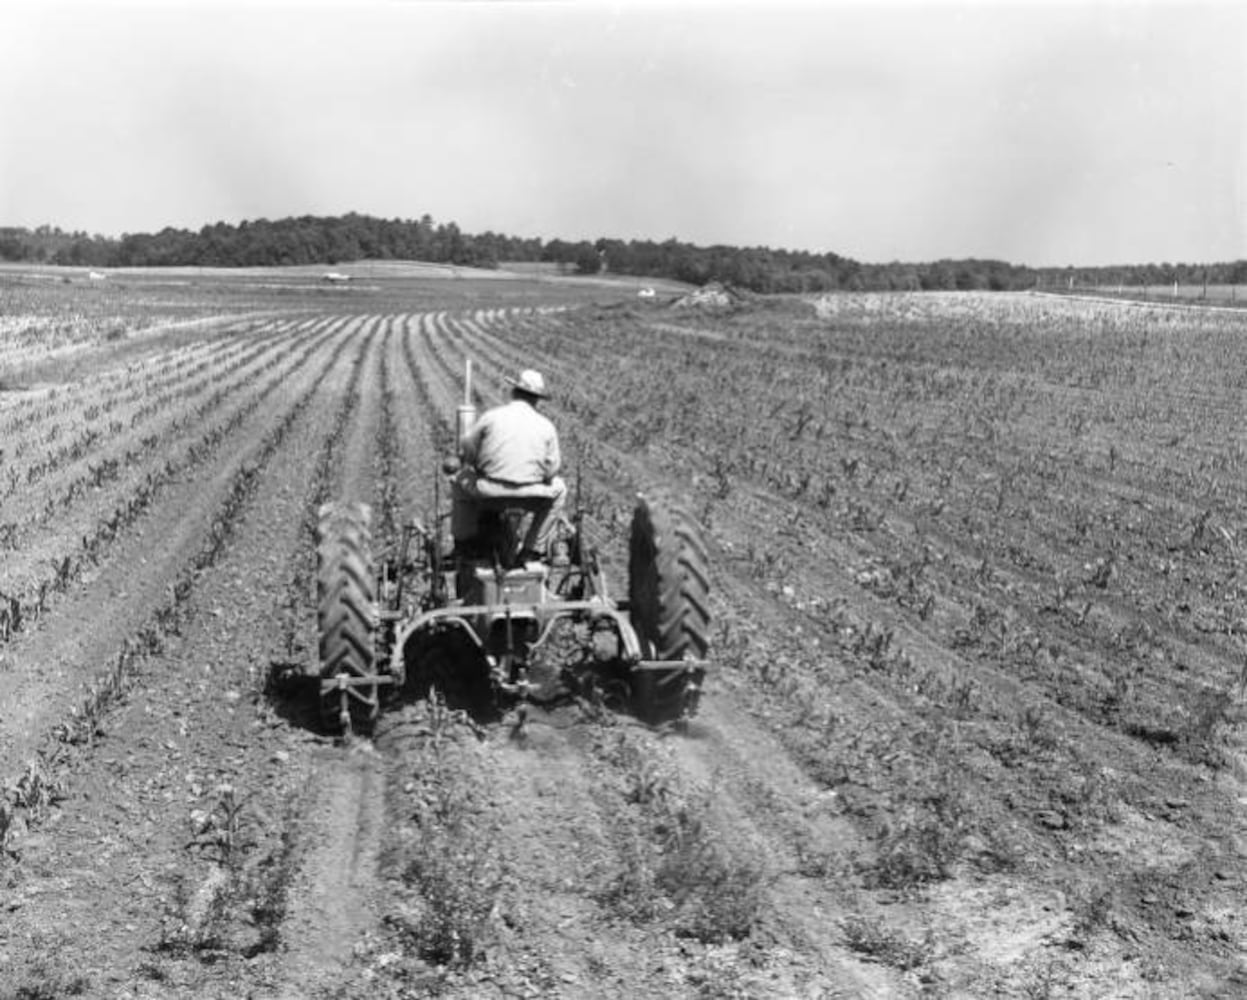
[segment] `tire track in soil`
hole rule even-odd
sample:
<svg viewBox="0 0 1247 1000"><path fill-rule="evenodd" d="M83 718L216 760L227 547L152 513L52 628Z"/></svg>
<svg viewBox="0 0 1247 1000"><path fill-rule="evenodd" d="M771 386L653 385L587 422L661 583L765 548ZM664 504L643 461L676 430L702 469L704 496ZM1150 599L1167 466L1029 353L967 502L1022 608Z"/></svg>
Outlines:
<svg viewBox="0 0 1247 1000"><path fill-rule="evenodd" d="M394 782L385 772L399 771L398 784L405 783L403 763L396 763L394 732L402 728L409 712L392 701L384 708L373 743L363 740L317 749L307 781L303 817L317 817L315 833L301 835L309 843L291 883L289 914L281 929L285 950L278 979L283 984L281 996L299 997L349 988L360 970L352 967L352 954L383 916L391 897L379 863L383 836L392 830L397 817L387 812ZM433 484L416 478L417 472L430 474L436 426L429 420L430 406L423 385L408 365L406 338L417 334L427 315L384 316L385 333L375 358L376 370L364 374L360 409L350 425L350 438L342 448L338 495L345 499L365 499L373 502L374 552L379 555L398 540L379 529L386 523L395 531L428 496ZM315 609L311 606L302 624L313 636L316 630Z"/></svg>
<svg viewBox="0 0 1247 1000"><path fill-rule="evenodd" d="M290 888L288 915L280 930L286 951L282 964L283 996L302 997L339 979L357 941L376 920L376 869L385 828L382 759L367 739L354 739L346 745L336 744L319 748L313 757L305 793L304 822L312 827L298 835L303 845ZM323 499L360 500L373 504L374 545L380 546L385 540L377 533L385 484L380 467L389 372L388 353L395 338L390 318L369 317L369 342L359 356L356 374L341 416L345 435L325 456L325 467L334 470ZM306 623L313 637L317 629L314 613Z"/></svg>
<svg viewBox="0 0 1247 1000"><path fill-rule="evenodd" d="M485 823L491 831L491 845L508 883L499 903L505 918L493 928L492 958L445 993L455 997L515 996L624 998L670 995L675 971L683 964L679 955L649 929L616 916L604 899L611 881L622 869L627 848L614 793L617 777L593 756L592 741L600 734L573 709L531 710L524 739L514 740L507 725L491 725L486 742L477 746L487 784L481 791L488 801Z"/></svg>
<svg viewBox="0 0 1247 1000"><path fill-rule="evenodd" d="M298 556L308 467L332 430L347 375L331 348L324 347L326 367L315 397L308 396L277 450L256 471L259 483L225 552L196 584L189 619L166 639L164 651L143 663L125 698L106 719L108 733L78 753L68 797L22 845L22 865L7 870L10 919L2 929L0 952L9 959L6 989L68 989L74 985L56 970L72 970L89 989L110 996L235 995L221 980L237 972L230 956L250 956L263 983L263 959L275 944L273 931L281 916L299 816L291 811L306 783L308 733L283 725L257 695L265 664L248 657L247 650L265 650L286 595L271 585ZM228 872L225 884L254 894L251 925L240 928L224 920L219 935L189 945L178 935L215 871ZM188 852L195 809L207 813L223 801L222 783L235 789L238 802L232 852L213 842ZM56 954L55 970L43 963L46 954ZM200 923L217 919L210 907Z"/></svg>

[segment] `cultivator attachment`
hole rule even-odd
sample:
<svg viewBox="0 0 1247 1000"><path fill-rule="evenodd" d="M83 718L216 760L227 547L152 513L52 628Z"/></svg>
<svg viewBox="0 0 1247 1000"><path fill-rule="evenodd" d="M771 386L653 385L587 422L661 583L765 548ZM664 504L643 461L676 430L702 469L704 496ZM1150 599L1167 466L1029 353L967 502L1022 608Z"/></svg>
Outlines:
<svg viewBox="0 0 1247 1000"><path fill-rule="evenodd" d="M634 674L649 676L642 686L647 690L651 714L662 715L655 721L685 723L695 715L699 706L703 683L708 661L704 659L681 660L677 667L667 660L643 660L636 663L631 668ZM661 712L654 712L661 705Z"/></svg>
<svg viewBox="0 0 1247 1000"><path fill-rule="evenodd" d="M376 718L376 707L380 700L380 688L394 684L396 679L389 675L357 676L345 673L340 673L331 677L322 677L320 683L320 695L323 717L326 722L334 722L339 730L345 734L351 733L356 727L354 720L365 721L369 724Z"/></svg>

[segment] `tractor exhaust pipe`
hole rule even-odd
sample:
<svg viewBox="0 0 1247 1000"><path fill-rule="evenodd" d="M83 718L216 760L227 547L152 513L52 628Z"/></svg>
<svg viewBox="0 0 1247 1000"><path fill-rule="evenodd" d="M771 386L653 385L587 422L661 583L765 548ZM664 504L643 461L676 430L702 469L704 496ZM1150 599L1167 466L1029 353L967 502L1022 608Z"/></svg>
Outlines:
<svg viewBox="0 0 1247 1000"><path fill-rule="evenodd" d="M465 377L463 402L458 406L456 414L456 447L476 419L477 411L472 399L472 359L465 359Z"/></svg>

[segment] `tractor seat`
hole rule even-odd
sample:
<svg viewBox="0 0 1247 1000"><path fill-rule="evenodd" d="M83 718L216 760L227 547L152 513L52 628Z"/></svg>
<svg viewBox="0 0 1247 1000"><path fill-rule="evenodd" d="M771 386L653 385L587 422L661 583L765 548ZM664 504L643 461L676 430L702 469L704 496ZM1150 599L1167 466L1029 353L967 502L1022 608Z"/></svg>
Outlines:
<svg viewBox="0 0 1247 1000"><path fill-rule="evenodd" d="M480 502L480 515L477 538L473 540L475 548L485 556L496 559L506 569L518 568L538 555L524 551L523 546L534 518L550 501L545 497L510 497L487 499Z"/></svg>

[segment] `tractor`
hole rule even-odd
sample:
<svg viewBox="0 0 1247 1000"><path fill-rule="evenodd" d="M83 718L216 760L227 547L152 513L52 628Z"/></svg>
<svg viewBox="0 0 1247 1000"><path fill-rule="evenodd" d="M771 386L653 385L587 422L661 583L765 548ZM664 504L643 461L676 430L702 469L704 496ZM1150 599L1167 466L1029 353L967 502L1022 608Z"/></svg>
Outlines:
<svg viewBox="0 0 1247 1000"><path fill-rule="evenodd" d="M588 537L579 487L573 515L561 522L548 552L523 562L520 545L535 502L522 499L488 502L476 547L448 554L437 489L429 523L406 522L392 551L379 560L372 552L371 508L362 503L328 503L319 510L318 528L319 689L322 718L327 728L348 733L371 730L385 700L396 697L422 698L435 689L451 705L479 718L499 718L514 709L517 727L523 728L530 704L549 704L561 698L588 698L654 725L684 725L697 710L706 669L709 626L707 553L697 525L684 507L656 495L638 495L630 526L627 599L611 597L599 553ZM470 397L470 365L457 418L459 437L476 415ZM533 678L535 669L545 677L551 656L558 663L555 684Z"/></svg>

